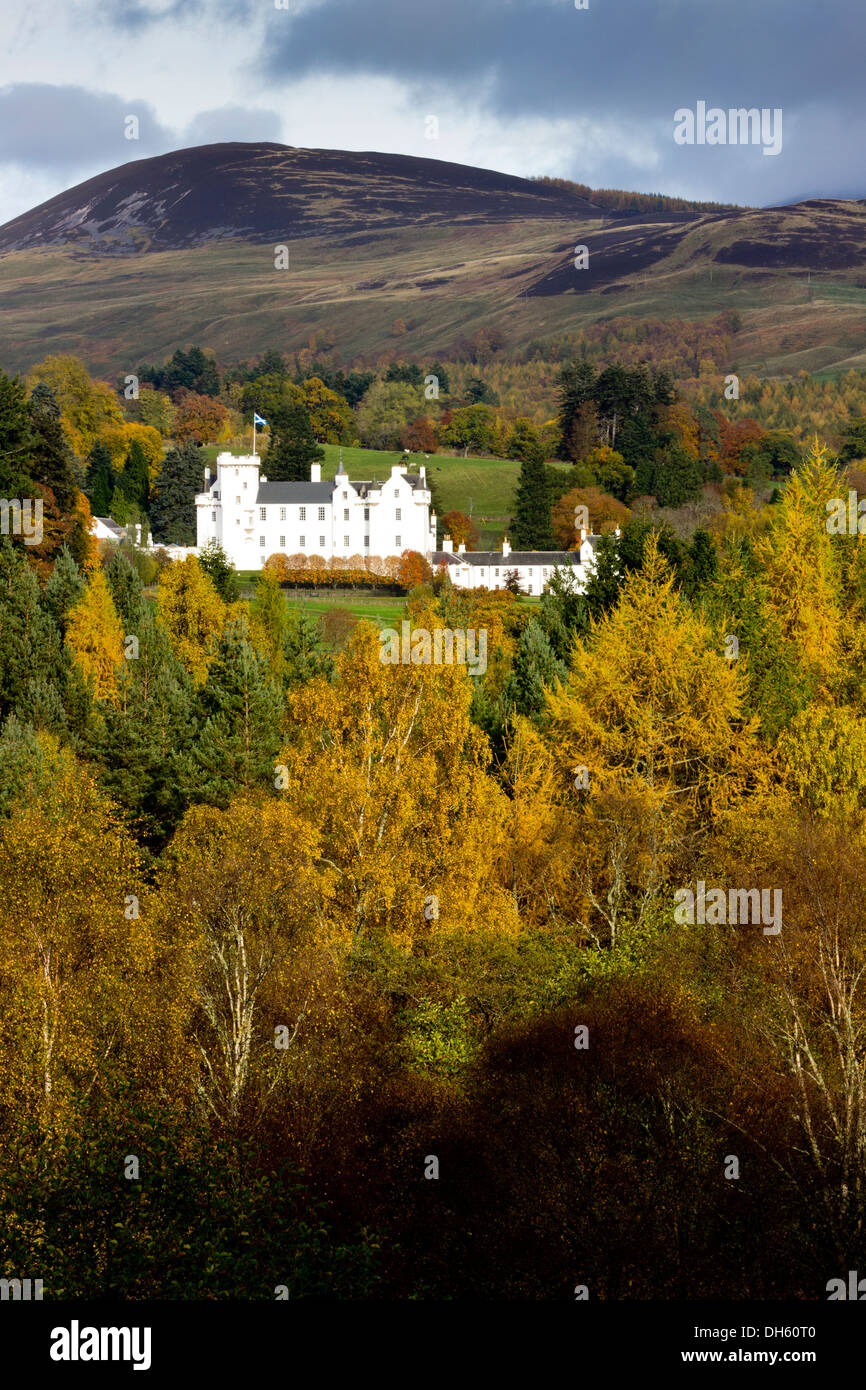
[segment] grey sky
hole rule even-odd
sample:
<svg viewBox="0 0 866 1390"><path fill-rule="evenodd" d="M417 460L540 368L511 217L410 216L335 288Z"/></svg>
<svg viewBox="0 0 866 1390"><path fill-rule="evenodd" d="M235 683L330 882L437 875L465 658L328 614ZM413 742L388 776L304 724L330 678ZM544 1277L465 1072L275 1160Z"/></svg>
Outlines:
<svg viewBox="0 0 866 1390"><path fill-rule="evenodd" d="M862 154L866 107L862 76L866 7L861 0L590 0L588 10L575 9L575 0L67 0L4 0L0 29L0 222L103 169L154 153L213 140L281 140L289 144L399 152L453 160L525 175L556 174L591 184L767 205L809 196L866 196ZM719 107L782 108L784 144L777 158L743 146L677 146L673 139L674 111L700 101ZM138 118L138 140L126 139L131 114ZM438 120L438 139L428 139L430 115Z"/></svg>

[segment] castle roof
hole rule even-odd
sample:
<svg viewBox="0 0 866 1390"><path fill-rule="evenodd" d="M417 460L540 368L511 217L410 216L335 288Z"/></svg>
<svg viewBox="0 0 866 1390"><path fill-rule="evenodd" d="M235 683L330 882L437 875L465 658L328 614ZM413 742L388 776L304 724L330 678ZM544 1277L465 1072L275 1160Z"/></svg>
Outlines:
<svg viewBox="0 0 866 1390"><path fill-rule="evenodd" d="M302 504L331 503L336 484L332 481L311 482L297 481L267 481L259 484L255 504L276 503Z"/></svg>
<svg viewBox="0 0 866 1390"><path fill-rule="evenodd" d="M460 554L454 552L436 551L433 555L433 563L468 564L472 566L483 567L494 565L507 568L519 566L572 566L581 564L579 551L512 551L506 556L501 551L483 552L467 552Z"/></svg>

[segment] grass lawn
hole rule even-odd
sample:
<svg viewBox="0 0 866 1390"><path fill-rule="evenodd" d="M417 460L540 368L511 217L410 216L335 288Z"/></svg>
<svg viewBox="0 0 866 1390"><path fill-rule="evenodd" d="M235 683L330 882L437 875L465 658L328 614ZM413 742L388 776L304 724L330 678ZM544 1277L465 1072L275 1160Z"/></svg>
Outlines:
<svg viewBox="0 0 866 1390"><path fill-rule="evenodd" d="M366 618L375 623L385 627L398 625L405 613L405 601L398 597L378 597L369 595L337 593L312 597L296 596L290 591L286 591L286 601L290 608L302 610L317 617L323 616L336 609L347 610L356 619Z"/></svg>

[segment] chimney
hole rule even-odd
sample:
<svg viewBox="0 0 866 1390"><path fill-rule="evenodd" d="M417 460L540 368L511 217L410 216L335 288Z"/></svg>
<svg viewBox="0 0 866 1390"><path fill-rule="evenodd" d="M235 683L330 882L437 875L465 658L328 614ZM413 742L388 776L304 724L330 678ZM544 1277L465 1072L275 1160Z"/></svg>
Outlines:
<svg viewBox="0 0 866 1390"><path fill-rule="evenodd" d="M311 482L321 482L321 464L317 462L311 463Z"/></svg>
<svg viewBox="0 0 866 1390"><path fill-rule="evenodd" d="M466 553L466 549L465 542L461 541L458 546L457 555L463 555Z"/></svg>
<svg viewBox="0 0 866 1390"><path fill-rule="evenodd" d="M205 467L204 472L205 490L207 490L209 486L211 477L211 471L209 467Z"/></svg>
<svg viewBox="0 0 866 1390"><path fill-rule="evenodd" d="M502 552L503 558L507 558L511 553L511 547L507 537L507 536L503 539L502 548Z"/></svg>
<svg viewBox="0 0 866 1390"><path fill-rule="evenodd" d="M443 553L449 554L453 554L453 544L451 536L446 534L443 538L442 547Z"/></svg>
<svg viewBox="0 0 866 1390"><path fill-rule="evenodd" d="M583 544L587 537L587 531L585 528L581 528L579 533L580 543Z"/></svg>
<svg viewBox="0 0 866 1390"><path fill-rule="evenodd" d="M422 481L426 481L426 467L422 464L419 468L419 475Z"/></svg>

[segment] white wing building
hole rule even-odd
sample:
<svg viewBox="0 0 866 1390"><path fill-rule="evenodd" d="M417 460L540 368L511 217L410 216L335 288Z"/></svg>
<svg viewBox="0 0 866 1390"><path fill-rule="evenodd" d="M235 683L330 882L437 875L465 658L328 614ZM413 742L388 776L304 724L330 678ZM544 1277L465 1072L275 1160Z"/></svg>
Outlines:
<svg viewBox="0 0 866 1390"><path fill-rule="evenodd" d="M196 497L198 550L216 539L237 569L256 570L274 553L316 555L328 560L356 555L399 556L407 549L429 556L436 547L436 525L424 465L413 474L403 462L393 465L389 478L382 483L350 480L341 463L334 481L322 481L320 464L312 463L310 482L272 482L260 474L261 461L258 455L238 457L224 452L217 457L215 478L206 469L204 491Z"/></svg>
<svg viewBox="0 0 866 1390"><path fill-rule="evenodd" d="M458 588L471 589L484 588L492 590L505 588L509 575L515 574L521 592L535 596L542 595L557 569L571 574L575 582L576 592L583 592L596 564L595 551L600 537L583 529L580 533L578 549L571 551L513 551L506 537L500 551L484 552L467 552L463 543L454 551L450 536L443 537L443 549L428 557L435 568L444 567L453 585Z"/></svg>

